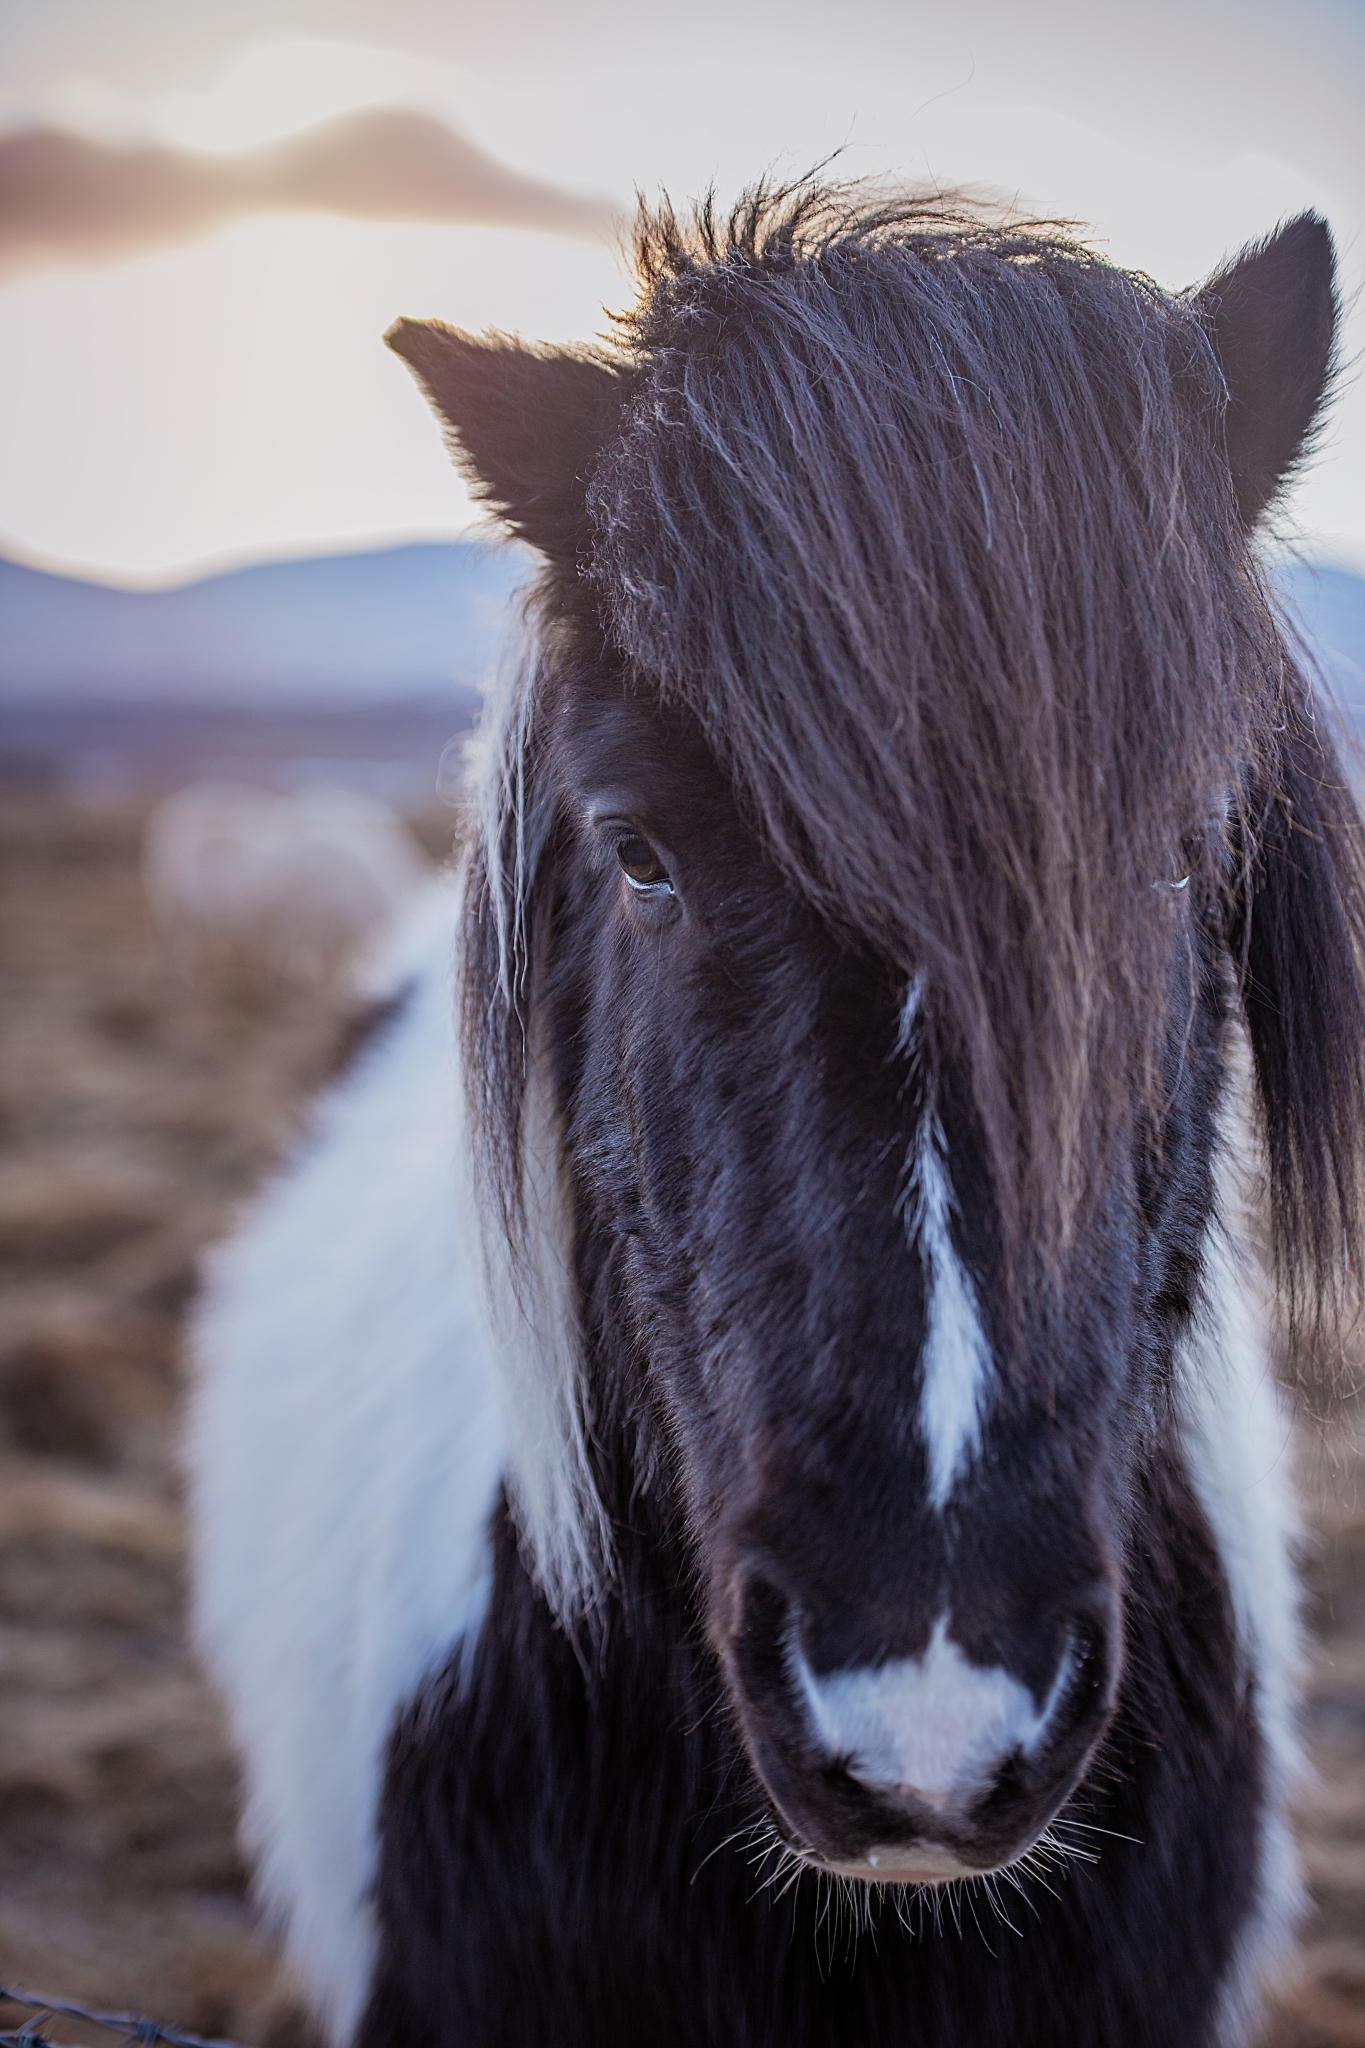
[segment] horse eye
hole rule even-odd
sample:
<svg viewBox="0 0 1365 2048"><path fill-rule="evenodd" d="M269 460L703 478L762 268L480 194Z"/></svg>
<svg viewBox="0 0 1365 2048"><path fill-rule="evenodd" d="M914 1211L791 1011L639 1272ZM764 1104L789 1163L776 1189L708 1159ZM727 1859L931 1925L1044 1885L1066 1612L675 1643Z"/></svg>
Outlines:
<svg viewBox="0 0 1365 2048"><path fill-rule="evenodd" d="M640 835L631 835L618 842L616 849L618 861L629 885L639 893L672 892L672 884L669 875L652 847Z"/></svg>

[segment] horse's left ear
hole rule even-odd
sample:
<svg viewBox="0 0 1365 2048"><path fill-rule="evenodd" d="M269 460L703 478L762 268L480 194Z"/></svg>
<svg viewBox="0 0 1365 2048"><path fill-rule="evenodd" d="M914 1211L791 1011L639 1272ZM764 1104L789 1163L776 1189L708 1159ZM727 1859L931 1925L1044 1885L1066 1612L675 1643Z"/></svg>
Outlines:
<svg viewBox="0 0 1365 2048"><path fill-rule="evenodd" d="M1307 212L1244 251L1205 285L1198 296L1227 386L1226 445L1239 512L1247 529L1254 524L1303 456L1331 379L1337 311L1333 241L1325 221Z"/></svg>
<svg viewBox="0 0 1365 2048"><path fill-rule="evenodd" d="M585 500L587 478L603 445L617 429L630 388L627 372L587 352L529 347L503 336L475 337L439 323L402 319L386 334L385 341L410 366L447 428L452 454L475 491L515 534L561 565L573 567L585 554L591 537Z"/></svg>

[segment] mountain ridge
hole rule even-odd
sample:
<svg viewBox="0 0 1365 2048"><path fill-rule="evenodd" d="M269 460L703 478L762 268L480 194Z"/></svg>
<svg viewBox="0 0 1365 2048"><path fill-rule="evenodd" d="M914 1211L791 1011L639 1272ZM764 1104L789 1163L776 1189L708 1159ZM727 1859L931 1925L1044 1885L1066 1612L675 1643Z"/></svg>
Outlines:
<svg viewBox="0 0 1365 2048"><path fill-rule="evenodd" d="M425 699L465 703L495 660L512 594L531 572L526 551L483 542L409 543L398 547L248 565L163 591L129 591L0 560L0 708L74 701L119 704L339 705Z"/></svg>

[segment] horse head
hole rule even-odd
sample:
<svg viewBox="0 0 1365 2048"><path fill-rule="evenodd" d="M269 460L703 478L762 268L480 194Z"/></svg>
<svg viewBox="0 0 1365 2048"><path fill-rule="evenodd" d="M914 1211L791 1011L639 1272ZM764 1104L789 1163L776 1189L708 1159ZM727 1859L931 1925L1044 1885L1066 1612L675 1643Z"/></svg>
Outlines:
<svg viewBox="0 0 1365 2048"><path fill-rule="evenodd" d="M572 1628L649 1569L688 1616L783 1841L818 1867L877 1882L969 1877L1026 1856L1086 1771L1115 1714L1142 1577L1142 1516L1228 1220L1238 1117L1261 1119L1282 1268L1311 1296L1356 1238L1356 1114L1365 1032L1354 958L1362 911L1338 769L1274 621L1250 535L1311 433L1330 368L1335 300L1327 230L1305 216L1181 299L1108 267L1056 232L915 203L852 215L803 188L685 228L665 213L642 230L643 299L609 351L566 353L404 321L389 339L420 377L478 494L544 558L530 657L486 737L483 809L466 890L460 984L472 1121L494 1258L541 1356L514 1425L511 1501L539 1584Z"/></svg>

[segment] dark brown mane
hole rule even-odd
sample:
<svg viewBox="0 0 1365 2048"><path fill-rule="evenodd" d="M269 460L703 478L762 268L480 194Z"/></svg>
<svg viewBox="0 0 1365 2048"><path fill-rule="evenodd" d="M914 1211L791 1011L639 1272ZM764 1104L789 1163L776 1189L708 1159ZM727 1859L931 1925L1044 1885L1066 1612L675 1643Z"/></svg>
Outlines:
<svg viewBox="0 0 1365 2048"><path fill-rule="evenodd" d="M588 491L596 538L591 568L615 638L643 682L695 714L779 862L824 918L925 986L938 1043L966 1058L1008 1236L1056 1261L1154 1066L1166 1006L1171 915L1212 914L1283 781L1281 735L1305 718L1305 687L1289 664L1232 491L1222 437L1226 393L1204 305L1105 264L1056 223L1010 223L956 199L865 200L809 186L753 192L722 222L708 201L686 225L667 206L639 223L640 305L618 324L634 395ZM1354 1138L1337 1118L1341 1154L1285 1132L1279 1181L1319 1263L1355 1233ZM1360 922L1356 855L1337 833L1329 859L1354 1021L1345 1064L1359 1077L1360 1023L1351 953ZM1315 782L1340 780L1315 737ZM1163 886L1194 873L1182 896Z"/></svg>

